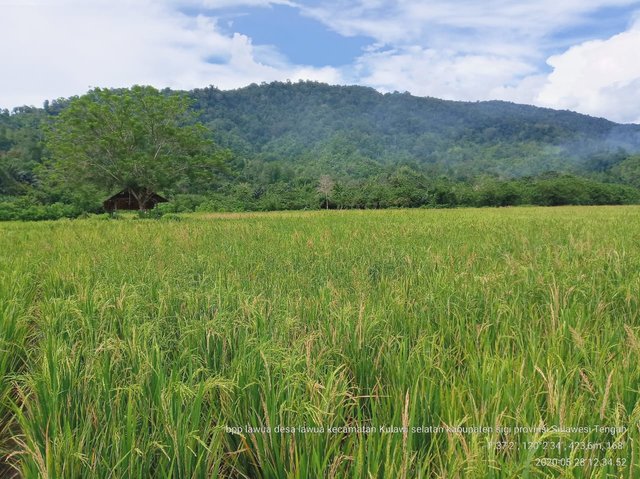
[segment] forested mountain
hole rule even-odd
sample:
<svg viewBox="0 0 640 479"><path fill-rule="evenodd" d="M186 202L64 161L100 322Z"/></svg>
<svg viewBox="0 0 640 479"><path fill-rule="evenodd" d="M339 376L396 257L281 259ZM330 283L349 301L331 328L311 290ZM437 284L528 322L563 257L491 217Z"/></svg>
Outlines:
<svg viewBox="0 0 640 479"><path fill-rule="evenodd" d="M382 94L370 88L355 86L333 86L312 82L285 83L278 82L225 91L212 87L177 93L189 96L199 120L207 127L214 142L226 151L227 164L212 184L182 183L166 193L177 198L174 204L213 209L283 209L317 207L370 207L450 205L561 204L571 202L586 204L637 201L640 184L640 125L622 125L580 114L497 101L481 102L458 102L412 96L407 93ZM0 203L77 204L78 197L49 179L46 166L47 153L43 139L47 123L64 109L70 100L62 99L44 103L43 108L23 107L0 111ZM99 209L99 196L89 199L85 193L79 210ZM318 193L319 179L324 177L332 195Z"/></svg>
<svg viewBox="0 0 640 479"><path fill-rule="evenodd" d="M294 174L337 174L341 176L366 176L378 173L381 166L406 164L421 170L441 173L454 178L468 178L482 173L505 177L516 177L552 171L588 172L605 170L627 153L640 149L640 125L619 125L606 120L573 113L497 101L468 103L416 97L406 93L381 94L370 88L355 86L340 87L308 82L263 84L225 92L211 87L191 92L196 108L218 142L246 158L281 163L294 169Z"/></svg>

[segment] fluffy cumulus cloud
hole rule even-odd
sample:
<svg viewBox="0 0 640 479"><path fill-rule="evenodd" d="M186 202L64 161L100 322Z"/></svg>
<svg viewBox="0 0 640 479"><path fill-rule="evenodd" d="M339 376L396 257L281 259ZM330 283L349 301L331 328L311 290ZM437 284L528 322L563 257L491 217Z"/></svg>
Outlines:
<svg viewBox="0 0 640 479"><path fill-rule="evenodd" d="M453 50L427 49L415 46L392 50L370 53L359 58L356 68L357 75L362 83L374 86L383 91L408 91L416 95L458 100L481 100L493 98L491 91L496 84L500 85L510 81L515 77L533 73L533 67L527 63L516 58L486 54L462 54Z"/></svg>
<svg viewBox="0 0 640 479"><path fill-rule="evenodd" d="M640 46L640 22L627 31L605 40L589 41L573 47L562 54L553 56L547 61L554 71L549 75L534 99L536 103L557 108L563 108L581 111L592 115L609 117L623 121L640 123L640 59L639 52Z"/></svg>
<svg viewBox="0 0 640 479"><path fill-rule="evenodd" d="M24 104L42 105L43 100L85 93L92 86L118 87L141 84L188 89L212 84L224 88L232 88L255 82L290 79L311 79L333 83L341 82L340 72L333 68L317 68L290 64L269 46L255 46L248 36L237 33L224 33L218 27L216 17L203 14L187 15L177 8L186 6L187 2L174 3L145 0L80 1L64 0L0 1L0 62L3 66L3 73L0 77L0 107L8 108ZM223 1L207 0L210 4L223 5Z"/></svg>

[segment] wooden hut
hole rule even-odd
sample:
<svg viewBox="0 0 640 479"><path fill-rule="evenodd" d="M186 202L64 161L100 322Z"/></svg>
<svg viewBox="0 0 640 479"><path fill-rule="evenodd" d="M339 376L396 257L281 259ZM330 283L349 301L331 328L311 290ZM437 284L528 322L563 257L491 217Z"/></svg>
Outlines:
<svg viewBox="0 0 640 479"><path fill-rule="evenodd" d="M109 198L103 202L103 206L106 211L110 213L120 210L147 210L152 209L159 203L168 202L167 199L155 193L152 194L146 201L143 208L141 208L139 203L135 196L132 193L131 189L124 189Z"/></svg>

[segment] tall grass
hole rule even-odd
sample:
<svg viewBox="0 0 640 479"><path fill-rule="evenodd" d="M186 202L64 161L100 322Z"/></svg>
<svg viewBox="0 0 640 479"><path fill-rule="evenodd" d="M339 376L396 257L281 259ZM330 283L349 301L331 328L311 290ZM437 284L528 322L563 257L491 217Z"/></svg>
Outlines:
<svg viewBox="0 0 640 479"><path fill-rule="evenodd" d="M240 215L191 215L179 221L92 220L0 224L1 440L4 461L26 478L228 477L295 478L327 477L474 478L543 477L640 477L639 439L640 331L640 207L573 208L543 209L329 212ZM623 433L497 433L497 426L543 426L626 426ZM542 441L622 442L622 449L543 449ZM491 433L415 432L418 426L491 426ZM324 427L325 432L275 432L277 427ZM539 459L572 459L577 464L543 463Z"/></svg>

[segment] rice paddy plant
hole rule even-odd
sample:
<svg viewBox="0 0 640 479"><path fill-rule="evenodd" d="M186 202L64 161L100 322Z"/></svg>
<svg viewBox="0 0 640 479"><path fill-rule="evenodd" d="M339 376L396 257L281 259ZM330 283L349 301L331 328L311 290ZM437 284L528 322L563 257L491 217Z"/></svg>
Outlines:
<svg viewBox="0 0 640 479"><path fill-rule="evenodd" d="M183 216L180 221L87 220L0 224L0 342L2 475L14 471L19 477L334 478L504 478L531 477L600 478L639 478L640 290L640 207L573 207L548 209L364 211Z"/></svg>

